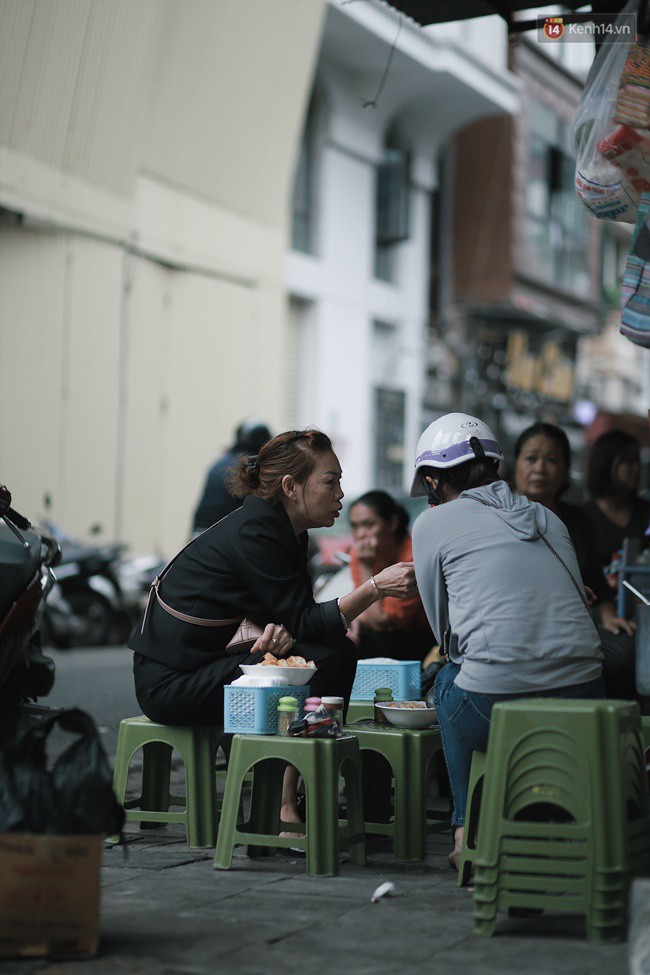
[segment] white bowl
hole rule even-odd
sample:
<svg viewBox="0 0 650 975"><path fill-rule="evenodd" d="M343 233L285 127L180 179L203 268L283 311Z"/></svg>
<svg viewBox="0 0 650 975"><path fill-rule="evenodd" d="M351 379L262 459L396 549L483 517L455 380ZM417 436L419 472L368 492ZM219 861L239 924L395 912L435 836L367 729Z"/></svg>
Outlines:
<svg viewBox="0 0 650 975"><path fill-rule="evenodd" d="M437 717L435 708L429 708L422 702L423 707L417 708L399 707L399 701L395 705L377 704L382 711L389 723L397 727L409 729L423 729L428 728L437 723Z"/></svg>
<svg viewBox="0 0 650 975"><path fill-rule="evenodd" d="M241 664L240 669L246 675L266 677L279 675L286 679L289 686L298 686L307 684L317 671L317 667L279 667L259 664L251 665L245 665Z"/></svg>

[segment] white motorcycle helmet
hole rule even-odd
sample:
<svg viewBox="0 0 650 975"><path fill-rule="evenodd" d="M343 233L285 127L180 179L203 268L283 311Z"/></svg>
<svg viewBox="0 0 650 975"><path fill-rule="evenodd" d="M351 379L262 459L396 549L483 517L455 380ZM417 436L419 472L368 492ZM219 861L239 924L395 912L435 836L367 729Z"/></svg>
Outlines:
<svg viewBox="0 0 650 975"><path fill-rule="evenodd" d="M444 470L484 456L501 462L504 458L493 431L480 419L464 413L450 413L431 423L419 438L416 451L415 470L410 492L411 497L427 496L428 492L424 484L420 471L428 467Z"/></svg>

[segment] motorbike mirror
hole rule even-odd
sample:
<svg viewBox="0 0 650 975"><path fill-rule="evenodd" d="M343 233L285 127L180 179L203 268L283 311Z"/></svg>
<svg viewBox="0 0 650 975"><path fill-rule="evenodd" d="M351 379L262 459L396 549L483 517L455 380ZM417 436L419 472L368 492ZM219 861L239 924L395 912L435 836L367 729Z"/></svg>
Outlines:
<svg viewBox="0 0 650 975"><path fill-rule="evenodd" d="M52 501L51 495L47 491L43 497L43 504L45 511L49 511L51 507Z"/></svg>

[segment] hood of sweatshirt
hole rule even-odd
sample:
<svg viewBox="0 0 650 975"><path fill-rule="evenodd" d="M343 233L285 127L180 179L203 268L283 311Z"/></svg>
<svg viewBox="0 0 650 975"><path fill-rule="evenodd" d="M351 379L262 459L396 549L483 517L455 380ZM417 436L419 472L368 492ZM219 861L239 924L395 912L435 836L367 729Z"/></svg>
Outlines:
<svg viewBox="0 0 650 975"><path fill-rule="evenodd" d="M536 502L529 501L526 497L513 493L505 481L498 481L492 484L462 492L459 498L473 498L490 506L494 512L519 539L526 540L535 540L539 534L545 534L547 525L547 511L544 506Z"/></svg>

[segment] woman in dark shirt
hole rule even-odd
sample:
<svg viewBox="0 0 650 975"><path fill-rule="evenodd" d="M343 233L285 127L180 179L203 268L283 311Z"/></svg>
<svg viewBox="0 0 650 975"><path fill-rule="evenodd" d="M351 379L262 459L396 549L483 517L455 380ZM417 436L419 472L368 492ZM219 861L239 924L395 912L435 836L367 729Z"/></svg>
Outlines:
<svg viewBox="0 0 650 975"><path fill-rule="evenodd" d="M169 565L157 593L152 592L141 626L128 643L134 651L135 694L145 715L157 722L171 724L220 724L223 720L223 687L238 675L240 663L258 663L267 651L280 658L294 652L316 663L318 670L310 682L313 694L340 694L348 701L355 674L357 655L355 645L345 636L348 626L356 617L383 596L412 597L417 591L412 563L399 563L382 570L344 597L316 605L306 567L307 529L333 525L342 506L341 469L328 436L318 431L308 430L283 433L263 445L257 458L241 459L233 475L233 493L243 498L243 505L189 543ZM263 628L263 634L249 652L228 653L226 648L244 615ZM214 626L207 621L231 620L230 625ZM283 811L283 819L297 822L297 816ZM168 610L194 620L180 619Z"/></svg>
<svg viewBox="0 0 650 975"><path fill-rule="evenodd" d="M584 507L596 557L601 567L607 566L622 547L625 538L642 539L647 531L650 523L650 503L638 497L640 478L640 455L639 442L635 437L620 430L612 430L600 436L591 447L587 465L587 489L591 499Z"/></svg>
<svg viewBox="0 0 650 975"><path fill-rule="evenodd" d="M595 612L603 653L603 676L608 697L628 699L635 697L635 655L634 622L618 617L613 595L604 577L601 564L593 545L592 533L585 513L580 507L562 501L560 496L567 486L571 460L570 444L563 430L551 424L539 422L523 431L515 446L514 490L531 500L539 502L559 516L568 529L576 554L583 581L593 592L597 601Z"/></svg>

